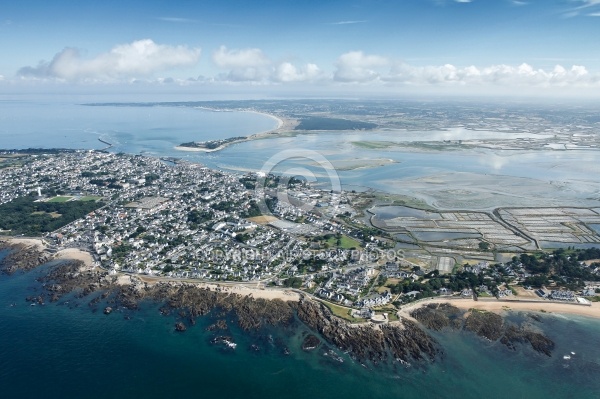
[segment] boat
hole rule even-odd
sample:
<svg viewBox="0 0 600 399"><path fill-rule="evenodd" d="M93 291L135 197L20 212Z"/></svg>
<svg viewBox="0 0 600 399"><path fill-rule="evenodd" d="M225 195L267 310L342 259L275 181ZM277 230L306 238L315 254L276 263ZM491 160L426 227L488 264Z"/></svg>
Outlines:
<svg viewBox="0 0 600 399"><path fill-rule="evenodd" d="M575 352L571 352L571 355L575 355L576 353Z"/></svg>
<svg viewBox="0 0 600 399"><path fill-rule="evenodd" d="M568 360L572 359L570 358L572 357L568 355L564 355L563 358L563 359Z"/></svg>

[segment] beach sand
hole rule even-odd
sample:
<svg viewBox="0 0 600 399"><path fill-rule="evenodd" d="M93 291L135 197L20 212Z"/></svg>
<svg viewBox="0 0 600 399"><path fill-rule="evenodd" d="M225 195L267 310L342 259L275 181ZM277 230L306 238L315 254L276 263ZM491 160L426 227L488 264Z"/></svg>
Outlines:
<svg viewBox="0 0 600 399"><path fill-rule="evenodd" d="M300 301L300 295L295 292L289 290L273 289L262 289L249 287L245 285L234 285L212 284L202 284L203 287L211 290L223 293L231 293L246 296L251 296L254 298L261 298L270 300L277 299L285 301Z"/></svg>
<svg viewBox="0 0 600 399"><path fill-rule="evenodd" d="M595 302L590 306L547 301L525 301L511 300L501 301L494 299L479 299L477 302L472 299L443 299L438 298L402 306L398 314L403 317L411 318L409 312L421 306L434 303L449 303L461 309L475 309L489 311L499 313L506 311L528 311L548 313L568 314L572 314L596 318L600 318L600 303Z"/></svg>
<svg viewBox="0 0 600 399"><path fill-rule="evenodd" d="M91 254L88 252L73 248L68 248L70 249L65 249L60 251L56 253L55 257L59 259L65 259L78 260L83 262L87 268L94 268L94 262Z"/></svg>
<svg viewBox="0 0 600 399"><path fill-rule="evenodd" d="M141 281L151 285L161 282L167 282L177 284L183 283L196 285L201 288L207 289L216 292L228 294L238 294L244 296L251 296L254 298L261 298L270 300L277 299L285 301L300 301L300 295L290 290L271 288L263 289L249 286L244 284L230 283L209 283L186 279L177 279L165 277L160 277L141 275L135 275L135 278L139 278ZM129 275L120 274L118 283L123 285L130 284L133 278Z"/></svg>
<svg viewBox="0 0 600 399"><path fill-rule="evenodd" d="M250 135L244 140L238 140L226 143L216 148L211 149L194 147L175 146L174 149L179 151L192 152L205 152L207 153L219 151L231 145L246 141L260 139L264 138L284 132L293 130L298 125L299 121L295 119L281 118L271 114L255 111L240 111L243 112L249 112L265 116L273 119L277 121L278 125L276 128Z"/></svg>

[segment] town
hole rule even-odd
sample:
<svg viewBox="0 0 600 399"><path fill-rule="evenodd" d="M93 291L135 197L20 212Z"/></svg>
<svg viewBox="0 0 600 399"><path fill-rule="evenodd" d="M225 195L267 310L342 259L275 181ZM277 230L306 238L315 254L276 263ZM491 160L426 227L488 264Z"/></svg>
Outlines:
<svg viewBox="0 0 600 399"><path fill-rule="evenodd" d="M257 173L236 174L215 170L177 159L167 159L94 151L62 151L21 155L3 152L4 159L22 163L5 167L0 176L0 208L26 200L33 211L10 228L2 224L6 219L0 218L0 235L30 234L33 225L54 250L76 248L93 254L95 266L104 268L112 274L125 273L156 279L176 279L226 284L249 284L261 289L284 287L301 290L325 301L343 317L353 320L373 317L375 311L391 313L404 303L435 296L486 297L508 298L515 296L583 303L597 298L600 276L599 250L593 249L570 251L558 250L535 257L522 252L505 261L493 263L487 245L477 245L478 240L462 240L458 249L480 254L479 260L459 263L447 252L432 262L423 262L408 249L403 249L393 237L394 229L417 229L437 218L426 212L423 219L404 216L371 225L365 215L365 193L315 189L305 181L270 175L264 178L265 191L256 191L262 177ZM444 227L460 229L477 227L494 247L508 246L510 250L533 240L515 234L508 224L499 225L484 214L438 214L437 219L449 220ZM52 204L66 206L88 203L81 214L56 228L52 227L67 215L56 209L43 210ZM518 222L523 230L534 224L530 213L512 209L504 211L515 219L522 213L528 218ZM586 215L586 222L597 222L599 216L593 211L578 210L577 215ZM591 230L583 229L591 242L599 242ZM447 247L456 252L456 245L450 242ZM287 200L282 202L281 190L285 191ZM266 203L268 210L261 209L261 201ZM554 209L552 214L568 212Z"/></svg>

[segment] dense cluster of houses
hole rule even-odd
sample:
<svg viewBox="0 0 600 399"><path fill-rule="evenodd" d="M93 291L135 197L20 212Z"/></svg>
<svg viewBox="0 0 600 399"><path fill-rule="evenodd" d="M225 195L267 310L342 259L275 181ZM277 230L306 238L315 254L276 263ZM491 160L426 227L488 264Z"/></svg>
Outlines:
<svg viewBox="0 0 600 399"><path fill-rule="evenodd" d="M265 222L254 219L258 199L256 192L243 182L253 178L209 169L200 165L180 161L176 162L141 156L88 151L75 151L49 155L31 155L31 161L19 168L7 168L0 175L0 204L34 192L62 192L75 196L96 196L105 200L105 206L47 235L59 248L75 247L90 251L98 264L115 273L122 272L190 279L276 282L291 276L302 276L305 287L309 287L320 272L328 272L326 280L315 287L315 295L326 300L363 309L365 315L370 314L371 308L388 304L394 299L389 290L379 294L371 289L378 270L382 277L417 282L425 273L402 259L381 264L367 260L351 260L351 250L336 248L330 250L324 264L317 270L301 271L299 262L305 253L322 249L323 243L314 238L328 233L355 237L366 249L377 246L373 237L362 237L359 230L327 216L340 213L354 214L344 193L322 192L305 185L289 191L290 202L278 201L271 210L278 219ZM530 276L518 261L492 266L487 261L472 265L465 265L463 270L483 277L483 284L475 288L476 293L495 293L499 298L514 295L510 288L492 286L496 277L508 277L515 281L521 281ZM576 297L572 291L555 290L548 293L539 289L538 295L555 300L574 301ZM472 289L463 289L457 296L473 297ZM453 295L452 290L443 287L436 292L440 295ZM402 294L407 298L419 296L419 290ZM589 285L587 295L595 295L595 286Z"/></svg>

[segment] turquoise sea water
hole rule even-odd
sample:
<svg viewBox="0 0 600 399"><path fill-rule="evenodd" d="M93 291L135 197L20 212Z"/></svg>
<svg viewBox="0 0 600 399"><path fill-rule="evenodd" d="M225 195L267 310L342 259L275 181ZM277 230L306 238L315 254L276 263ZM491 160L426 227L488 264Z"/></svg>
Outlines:
<svg viewBox="0 0 600 399"><path fill-rule="evenodd" d="M434 334L445 350L444 356L433 364L409 368L385 366L369 370L347 358L341 364L324 355L324 350L306 353L299 350L303 326L291 331L272 330L248 335L232 327L232 333L238 345L234 352L209 344L215 333L204 331L213 319L209 316L199 319L197 325L180 334L173 331L174 318L160 315L156 304L146 304L140 311L129 313L131 320L124 319L125 313L118 310L107 316L101 313L102 305L95 312L87 306L87 300L67 299L69 303L30 306L23 298L39 289L35 272L0 277L0 382L3 397L86 397L90 398L127 397L163 398L184 395L189 397L268 398L344 397L349 398L445 398L450 397L479 398L522 397L526 398L559 397L595 398L600 389L600 322L582 317L543 315L543 323L530 321L558 343L552 359L539 355L526 348L515 353L468 334L452 332ZM282 353L283 344L293 352L288 357ZM561 358L572 351L577 353L568 361ZM514 318L520 322L525 318L518 315ZM259 347L258 352L250 347L254 344Z"/></svg>

